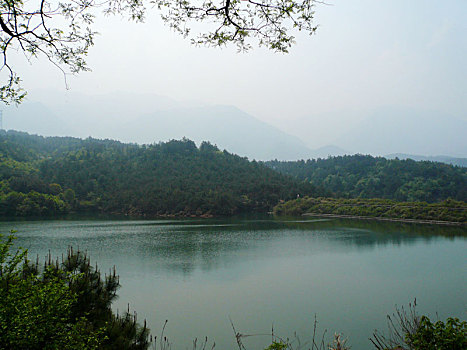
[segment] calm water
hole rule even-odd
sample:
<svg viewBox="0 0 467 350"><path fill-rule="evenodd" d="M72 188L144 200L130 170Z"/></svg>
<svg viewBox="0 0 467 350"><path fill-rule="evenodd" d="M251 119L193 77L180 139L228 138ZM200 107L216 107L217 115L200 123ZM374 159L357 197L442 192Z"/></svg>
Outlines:
<svg viewBox="0 0 467 350"><path fill-rule="evenodd" d="M165 319L169 321L165 333L173 344L173 349L187 349L195 337L216 340L216 349L235 349L235 344L229 316L239 332L252 334L269 333L273 323L275 332L287 338L297 332L303 342L311 336L315 313L319 323L318 328L332 334L336 331L344 333L353 349L371 349L368 339L374 329L385 330L386 324L385 315L394 311L395 305L406 305L416 297L420 312L445 319L448 315L467 319L467 229L337 220L304 220L246 219L239 218L219 220L170 220L149 221L93 220L31 221L0 222L0 232L17 229L17 244L29 249L31 258L37 254L42 257L49 251L59 257L69 245L87 251L104 273L115 264L122 286L115 308L136 310L140 319L146 318L154 334L159 334ZM263 349L271 338L260 335L244 339L248 349Z"/></svg>

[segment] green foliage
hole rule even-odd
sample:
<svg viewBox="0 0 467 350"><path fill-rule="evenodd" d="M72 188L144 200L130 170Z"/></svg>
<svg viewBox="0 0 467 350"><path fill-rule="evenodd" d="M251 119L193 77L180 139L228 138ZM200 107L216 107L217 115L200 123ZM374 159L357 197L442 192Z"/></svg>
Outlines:
<svg viewBox="0 0 467 350"><path fill-rule="evenodd" d="M434 323L426 316L419 316L416 311L416 299L413 304L409 304L409 309L396 309L396 312L392 316L388 315L389 337L375 331L370 339L375 348L379 350L459 350L467 348L467 322L454 318L448 318L446 322L438 321Z"/></svg>
<svg viewBox="0 0 467 350"><path fill-rule="evenodd" d="M264 163L268 166L284 174L292 176L301 181L310 182L316 186L326 188L333 197L344 198L381 198L412 202L416 201L437 202L451 198L455 200L467 201L467 168L454 166L435 162L425 161L401 160L397 159L391 160L380 157L374 157L367 155L355 155L351 156L332 157L325 159L287 162L271 161Z"/></svg>
<svg viewBox="0 0 467 350"><path fill-rule="evenodd" d="M434 322L433 324L427 316L421 316L419 327L416 332L406 334L406 342L415 350L460 350L467 349L467 322L454 318L448 318L445 323L441 321Z"/></svg>
<svg viewBox="0 0 467 350"><path fill-rule="evenodd" d="M284 342L279 342L275 341L264 350L282 350L287 349L287 344L283 343Z"/></svg>
<svg viewBox="0 0 467 350"><path fill-rule="evenodd" d="M14 237L10 234L6 241L0 241L0 301L0 349L97 349L104 338L100 329L92 333L88 325L88 321L84 315L75 319L72 314L72 305L77 301L77 294L71 291L65 279L57 277L51 268L46 268L41 275L34 274L28 266L27 251L19 249L14 253L10 252Z"/></svg>
<svg viewBox="0 0 467 350"><path fill-rule="evenodd" d="M273 211L275 215L286 215L295 216L307 213L318 214L328 214L346 216L375 217L392 219L425 220L460 222L462 223L467 222L467 203L459 201L447 200L439 203L413 202L397 202L392 200L382 199L350 199L318 198L307 197L280 203L274 207Z"/></svg>
<svg viewBox="0 0 467 350"><path fill-rule="evenodd" d="M0 172L0 180L4 184L0 189L0 215L30 216L35 215L56 215L72 211L87 211L144 216L170 215L189 216L230 215L245 212L268 212L280 200L287 200L298 196L322 194L314 186L277 173L261 164L220 150L206 141L197 148L194 142L186 139L142 146L106 140L63 138L46 138L8 131L0 134L0 171L3 162L10 164L8 171Z"/></svg>
<svg viewBox="0 0 467 350"><path fill-rule="evenodd" d="M84 317L73 322L71 310L72 306L76 301L76 294L72 293L66 284L62 279L52 276L47 271L43 274L48 277L43 281L39 281L36 276L30 276L14 282L6 289L1 290L2 305L0 307L0 348L13 349L98 349L103 339L101 331L91 332L87 325L88 320Z"/></svg>
<svg viewBox="0 0 467 350"><path fill-rule="evenodd" d="M66 213L68 211L67 204L58 196L40 193L33 191L26 194L14 191L11 191L7 193L0 193L0 215L5 216L48 216Z"/></svg>
<svg viewBox="0 0 467 350"><path fill-rule="evenodd" d="M88 258L83 253L70 250L61 263L54 261L49 257L41 271L38 261L34 264L27 260L27 252L20 249L14 253L10 252L14 236L9 236L7 240L0 243L0 325L0 349L147 349L149 345L149 329L136 323L136 316L126 313L122 316L116 315L111 311L111 303L115 299L119 283L115 271L102 279L99 270L91 266Z"/></svg>
<svg viewBox="0 0 467 350"><path fill-rule="evenodd" d="M5 288L9 285L10 282L15 280L19 275L21 271L21 262L25 259L27 255L27 251L20 249L13 254L10 251L13 244L14 237L11 233L5 242L0 241L0 287ZM3 237L0 235L0 239Z"/></svg>

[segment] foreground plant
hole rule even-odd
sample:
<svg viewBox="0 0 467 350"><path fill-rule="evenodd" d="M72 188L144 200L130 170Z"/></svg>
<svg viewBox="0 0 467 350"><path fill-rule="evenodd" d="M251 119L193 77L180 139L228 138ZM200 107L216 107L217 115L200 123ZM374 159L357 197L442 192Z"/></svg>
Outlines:
<svg viewBox="0 0 467 350"><path fill-rule="evenodd" d="M26 91L22 89L21 80L10 57L12 53L21 52L29 62L41 56L49 61L63 72L64 76L90 70L85 59L97 33L93 29L93 23L97 14L121 14L134 21L140 22L144 20L148 7L157 8L166 24L185 37L190 37L193 44L212 46L222 46L232 42L241 50L247 50L252 47L251 42L278 52L287 52L294 42L294 37L290 32L297 30L313 34L317 28L313 23L315 0L228 0L224 1L216 0L78 0L6 0L0 2L0 80L5 85L0 85L0 101L6 103L20 103L26 95ZM191 27L196 22L202 22L208 25L206 29L197 34L191 35Z"/></svg>
<svg viewBox="0 0 467 350"><path fill-rule="evenodd" d="M327 346L324 345L324 342L321 342L319 346L315 341L315 337L314 336L311 342L311 349L305 344L301 345L299 341L298 343L291 342L287 339L286 341L282 340L276 340L264 350L297 350L301 349L318 350L350 350L350 347L346 345L347 339L342 339L342 334L335 333L332 343Z"/></svg>
<svg viewBox="0 0 467 350"><path fill-rule="evenodd" d="M115 270L103 279L97 267L92 267L87 256L81 252L70 250L60 264L58 260L46 259L43 268L39 266L39 261L32 263L27 258L27 251L20 248L13 252L11 248L14 238L11 234L7 239L0 241L0 311L0 349L148 349L150 341L147 325L141 326L136 322L136 316L126 313L121 316L113 314L111 304L116 297L116 292L120 285Z"/></svg>
<svg viewBox="0 0 467 350"><path fill-rule="evenodd" d="M348 350L351 348L346 345L347 339L342 340L342 334L335 333L332 343L326 345L325 340L327 330L323 330L321 338L317 332L318 328L318 324L316 316L315 316L313 328L313 333L310 341L302 343L300 337L295 333L292 339L279 337L274 331L274 326L271 330L271 333L257 334L243 334L237 331L231 319L231 325L235 335L237 346L239 350L247 350L246 346L243 343L243 339L246 338L256 336L267 336L272 338L272 343L266 348L264 350L335 350Z"/></svg>
<svg viewBox="0 0 467 350"><path fill-rule="evenodd" d="M406 339L407 343L411 344L413 349L440 350L458 350L467 349L467 322L454 318L448 318L446 322L438 321L433 324L427 316L422 316L420 319L420 324L418 330L413 334L407 334Z"/></svg>
<svg viewBox="0 0 467 350"><path fill-rule="evenodd" d="M449 318L444 322L439 320L434 323L426 316L419 316L416 311L416 299L413 304L409 304L409 309L396 309L396 313L391 316L388 315L388 321L389 335L385 336L375 331L372 338L370 340L377 350L463 350L467 349L467 321L461 321L457 318Z"/></svg>

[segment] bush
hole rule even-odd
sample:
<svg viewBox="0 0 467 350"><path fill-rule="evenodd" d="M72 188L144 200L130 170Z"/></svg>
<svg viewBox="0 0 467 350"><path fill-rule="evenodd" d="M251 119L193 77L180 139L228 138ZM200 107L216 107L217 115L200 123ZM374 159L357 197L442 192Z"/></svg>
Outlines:
<svg viewBox="0 0 467 350"><path fill-rule="evenodd" d="M377 350L463 350L467 349L467 322L454 318L448 318L446 322L438 321L434 323L426 316L418 316L415 310L416 304L416 300L413 304L409 304L409 309L397 309L395 314L388 316L389 324L389 336L387 337L375 331L372 338L370 340Z"/></svg>
<svg viewBox="0 0 467 350"><path fill-rule="evenodd" d="M149 329L136 323L136 317L127 313L121 316L113 314L111 304L116 297L116 292L120 285L115 271L103 279L97 267L92 267L87 256L79 251L69 250L66 258L60 263L56 260L46 259L44 268L40 269L38 261L34 264L27 260L27 251L20 249L11 254L11 248L14 237L10 235L6 241L0 241L0 349L117 349L145 350L150 346Z"/></svg>
<svg viewBox="0 0 467 350"><path fill-rule="evenodd" d="M428 317L422 316L420 320L420 325L415 333L406 335L406 341L413 349L418 350L463 350L467 349L467 322L454 318L448 318L445 323L441 321L439 321L432 323Z"/></svg>

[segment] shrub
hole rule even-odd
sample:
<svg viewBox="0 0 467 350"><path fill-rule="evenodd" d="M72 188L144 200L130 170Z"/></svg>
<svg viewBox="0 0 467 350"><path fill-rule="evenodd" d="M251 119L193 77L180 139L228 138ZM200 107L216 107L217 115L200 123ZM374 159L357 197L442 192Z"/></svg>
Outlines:
<svg viewBox="0 0 467 350"><path fill-rule="evenodd" d="M126 313L121 316L113 314L111 304L116 297L116 292L120 285L115 270L103 279L97 267L92 267L87 256L81 252L69 250L66 258L60 263L56 260L46 259L45 266L42 270L37 262L33 264L27 260L27 251L20 249L10 253L14 237L10 235L6 241L0 241L0 349L113 349L146 350L150 344L149 329L138 324L135 316Z"/></svg>
<svg viewBox="0 0 467 350"><path fill-rule="evenodd" d="M408 310L403 309L397 309L395 314L388 316L389 324L389 336L387 337L375 331L372 338L370 340L377 350L463 350L467 349L467 322L454 318L448 318L446 322L438 321L434 323L426 316L418 316L415 310L416 304L416 300L413 304L409 304Z"/></svg>
<svg viewBox="0 0 467 350"><path fill-rule="evenodd" d="M406 341L413 349L418 350L462 350L467 349L467 322L454 318L448 318L446 322L438 321L433 324L427 316L422 316L420 320L420 324L415 333L406 335Z"/></svg>

